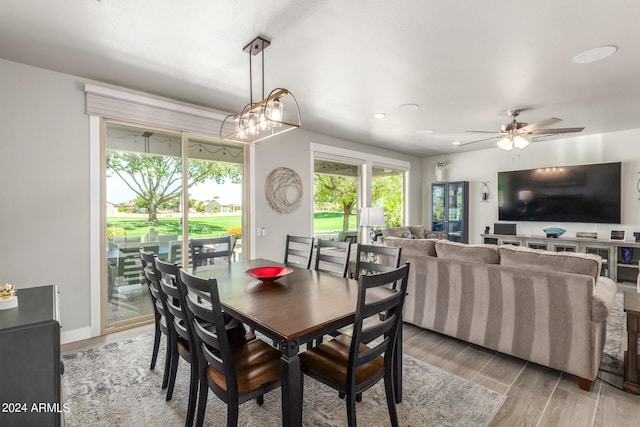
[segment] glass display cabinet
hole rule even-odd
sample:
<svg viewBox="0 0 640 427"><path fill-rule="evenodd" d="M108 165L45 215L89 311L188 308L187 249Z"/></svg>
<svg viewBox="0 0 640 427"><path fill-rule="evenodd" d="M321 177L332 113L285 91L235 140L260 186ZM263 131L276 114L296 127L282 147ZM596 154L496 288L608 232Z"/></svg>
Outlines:
<svg viewBox="0 0 640 427"><path fill-rule="evenodd" d="M461 181L459 182L445 182L432 184L432 200L431 227L433 231L447 231L449 240L464 243L468 243L468 191L469 185L468 181Z"/></svg>

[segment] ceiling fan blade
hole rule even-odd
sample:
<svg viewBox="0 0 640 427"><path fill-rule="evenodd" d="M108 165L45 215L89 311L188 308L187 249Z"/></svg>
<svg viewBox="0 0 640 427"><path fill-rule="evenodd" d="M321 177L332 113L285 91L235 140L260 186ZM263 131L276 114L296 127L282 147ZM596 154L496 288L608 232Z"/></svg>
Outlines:
<svg viewBox="0 0 640 427"><path fill-rule="evenodd" d="M519 129L520 131L527 132L551 125L559 122L563 120L561 119L552 117L532 124L530 124Z"/></svg>
<svg viewBox="0 0 640 427"><path fill-rule="evenodd" d="M538 135L543 134L554 134L565 133L580 132L585 129L583 128L585 127L576 127L572 128L566 128L544 129L538 129L526 132L528 134Z"/></svg>
<svg viewBox="0 0 640 427"><path fill-rule="evenodd" d="M495 134L500 132L492 131L486 131L472 130L468 130L465 132L474 133L488 133Z"/></svg>
<svg viewBox="0 0 640 427"><path fill-rule="evenodd" d="M498 136L494 136L482 139L457 144L457 146L463 146L472 144L476 143L493 139L501 138L503 136L501 135L496 135Z"/></svg>

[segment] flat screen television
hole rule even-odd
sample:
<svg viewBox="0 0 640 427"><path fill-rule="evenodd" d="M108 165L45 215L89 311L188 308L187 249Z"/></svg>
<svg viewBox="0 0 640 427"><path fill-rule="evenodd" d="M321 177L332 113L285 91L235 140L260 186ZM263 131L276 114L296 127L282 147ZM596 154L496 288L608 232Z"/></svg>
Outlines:
<svg viewBox="0 0 640 427"><path fill-rule="evenodd" d="M499 219L507 221L572 222L593 223L612 223L619 224L621 220L621 162L573 166L565 166L502 172L498 172Z"/></svg>

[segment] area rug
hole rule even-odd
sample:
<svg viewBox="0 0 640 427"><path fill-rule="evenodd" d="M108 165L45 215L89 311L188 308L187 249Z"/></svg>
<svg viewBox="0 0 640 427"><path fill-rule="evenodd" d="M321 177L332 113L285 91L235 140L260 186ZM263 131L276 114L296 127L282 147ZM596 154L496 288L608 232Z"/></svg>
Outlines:
<svg viewBox="0 0 640 427"><path fill-rule="evenodd" d="M189 366L183 361L179 364L177 381L172 401L165 401L165 392L160 388L164 363L164 345L162 345L156 368L153 372L149 368L152 345L152 334L146 334L63 356L65 371L63 378L65 401L71 409L66 415L66 426L184 426L188 396ZM403 400L397 407L400 426L487 426L505 401L505 396L405 355L403 361ZM305 376L304 389L303 426L346 426L346 407L335 391ZM280 389L266 394L263 407L252 401L240 405L239 426L266 426L281 425ZM358 424L364 426L388 426L389 422L383 383L379 383L363 395L363 400L357 404ZM226 406L210 392L207 406L205 426L226 426Z"/></svg>
<svg viewBox="0 0 640 427"><path fill-rule="evenodd" d="M623 293L617 292L611 312L607 320L606 340L601 361L600 370L606 372L620 376L623 376L624 364L624 352L627 348L626 343L626 317L624 311Z"/></svg>

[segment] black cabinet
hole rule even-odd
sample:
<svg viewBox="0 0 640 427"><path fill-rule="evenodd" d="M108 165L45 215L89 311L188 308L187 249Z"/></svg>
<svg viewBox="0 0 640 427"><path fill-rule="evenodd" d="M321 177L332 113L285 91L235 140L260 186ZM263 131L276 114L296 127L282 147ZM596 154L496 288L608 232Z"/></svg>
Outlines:
<svg viewBox="0 0 640 427"><path fill-rule="evenodd" d="M62 368L60 358L60 331L57 287L51 285L39 287L22 289L17 290L18 306L10 309L0 310L0 406L0 426L60 426L64 409L61 397L61 380Z"/></svg>
<svg viewBox="0 0 640 427"><path fill-rule="evenodd" d="M431 226L433 231L447 231L449 240L464 243L468 243L468 191L469 185L468 181L462 181L458 182L454 182L432 183L432 205Z"/></svg>

